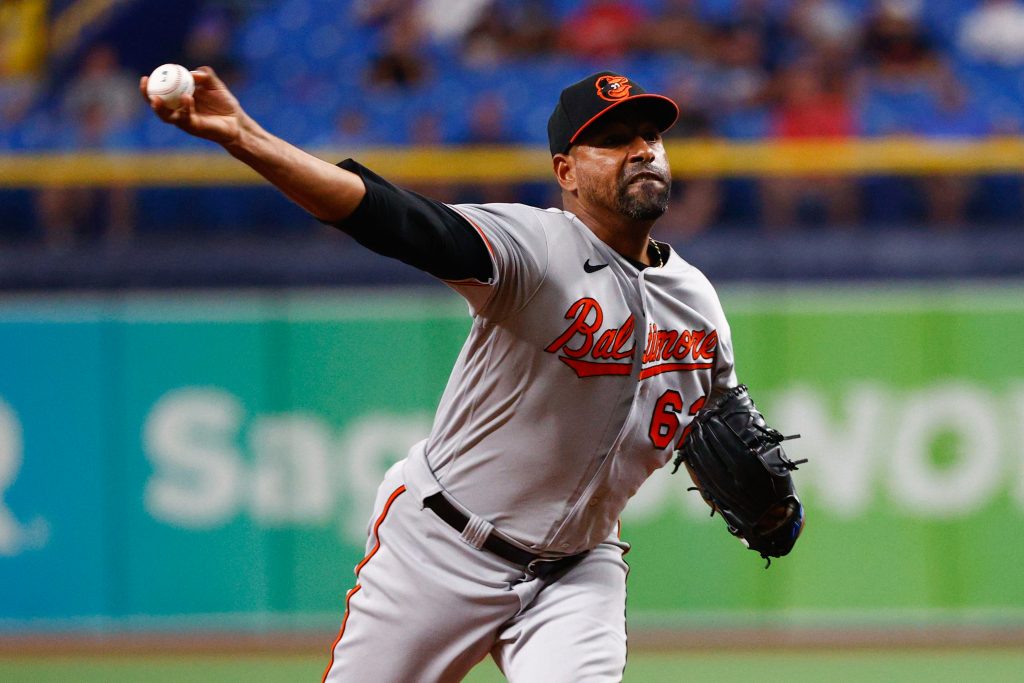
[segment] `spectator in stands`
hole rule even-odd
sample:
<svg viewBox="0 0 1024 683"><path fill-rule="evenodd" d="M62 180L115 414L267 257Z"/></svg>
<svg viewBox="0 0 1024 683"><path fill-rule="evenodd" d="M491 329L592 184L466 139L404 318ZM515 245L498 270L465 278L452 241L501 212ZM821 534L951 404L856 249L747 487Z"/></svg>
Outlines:
<svg viewBox="0 0 1024 683"><path fill-rule="evenodd" d="M934 76L939 63L936 47L920 20L921 0L879 0L873 13L869 18L864 28L860 49L870 67L876 75L894 85L901 82L914 83Z"/></svg>
<svg viewBox="0 0 1024 683"><path fill-rule="evenodd" d="M759 64L764 70L773 73L777 70L785 51L787 40L789 40L783 20L783 16L777 0L736 0L734 8L724 25L743 28L744 33L756 34L758 44Z"/></svg>
<svg viewBox="0 0 1024 683"><path fill-rule="evenodd" d="M659 14L647 18L642 27L637 33L635 44L639 49L657 52L683 54L705 59L710 50L710 36L708 28L698 17L693 0L665 0Z"/></svg>
<svg viewBox="0 0 1024 683"><path fill-rule="evenodd" d="M365 113L357 107L345 107L335 116L333 128L325 138L315 140L313 145L336 147L342 149L364 146L374 138L370 130L369 122Z"/></svg>
<svg viewBox="0 0 1024 683"><path fill-rule="evenodd" d="M518 57L531 58L549 54L554 51L558 36L558 30L552 20L547 4L542 0L529 0L523 1L505 0L495 4L482 14L464 36L462 47L463 62L471 68L492 68Z"/></svg>
<svg viewBox="0 0 1024 683"><path fill-rule="evenodd" d="M232 16L225 10L212 9L201 14L191 27L184 41L184 54L181 63L192 66L209 65L226 81L243 85L244 74L238 62L231 53L235 25Z"/></svg>
<svg viewBox="0 0 1024 683"><path fill-rule="evenodd" d="M510 144L514 142L508 128L506 117L507 105L504 99L497 93L486 91L477 96L470 109L468 127L467 125L468 140L471 144L492 145Z"/></svg>
<svg viewBox="0 0 1024 683"><path fill-rule="evenodd" d="M789 45L790 57L793 50L809 50L830 59L845 60L856 45L860 28L856 20L839 0L796 0L787 17L787 26L790 38Z"/></svg>
<svg viewBox="0 0 1024 683"><path fill-rule="evenodd" d="M833 139L850 137L854 132L853 116L843 73L829 69L827 62L812 56L796 62L783 71L780 77L780 99L774 110L772 133L774 137L786 139Z"/></svg>
<svg viewBox="0 0 1024 683"><path fill-rule="evenodd" d="M409 143L414 146L439 146L445 144L445 134L444 123L439 112L425 110L419 112L409 120Z"/></svg>
<svg viewBox="0 0 1024 683"><path fill-rule="evenodd" d="M88 110L99 105L105 113L104 127L111 131L123 125L139 114L137 86L134 76L120 65L118 55L112 46L101 43L88 50L82 61L82 67L66 89L62 104L62 113L66 120L72 122L77 121Z"/></svg>
<svg viewBox="0 0 1024 683"><path fill-rule="evenodd" d="M83 60L81 69L68 86L60 108L62 143L75 150L110 150L130 146L130 122L141 112L136 101L138 92L135 78L120 65L116 51L110 45L100 44L90 48ZM83 238L93 238L104 233L113 242L122 242L131 237L135 227L136 199L134 188L116 185L107 188L93 189L66 187L49 187L41 189L36 195L36 208L46 244L54 248L67 248Z"/></svg>
<svg viewBox="0 0 1024 683"><path fill-rule="evenodd" d="M730 24L717 27L712 40L713 66L705 87L715 113L728 113L732 111L764 104L771 76L764 65L765 61L763 37L757 26L748 24Z"/></svg>
<svg viewBox="0 0 1024 683"><path fill-rule="evenodd" d="M967 12L961 20L956 42L964 53L980 61L990 62L1008 67L1015 67L1024 64L1024 4L1018 0L986 0L982 4Z"/></svg>
<svg viewBox="0 0 1024 683"><path fill-rule="evenodd" d="M41 188L35 195L36 212L46 246L55 250L66 250L83 241L92 241L102 237L112 244L122 244L132 237L136 223L136 194L134 188L117 184L103 188L53 186ZM70 149L81 150L111 149L119 145L111 136L110 118L101 103L91 102L82 105L78 112L79 118L73 130L74 138L68 141Z"/></svg>
<svg viewBox="0 0 1024 683"><path fill-rule="evenodd" d="M929 108L919 116L916 133L925 137L958 139L983 136L991 132L990 123L979 107L973 105L969 93L959 84L951 73L945 72L938 82L936 95ZM978 177L960 174L939 173L922 177L919 182L926 201L926 219L930 228L951 229L961 228L966 222L968 205L972 195L978 185Z"/></svg>
<svg viewBox="0 0 1024 683"><path fill-rule="evenodd" d="M685 240L701 232L713 223L719 213L723 194L720 180L712 177L699 177L673 181L671 200L672 208L666 215L667 222L662 227L668 240ZM665 92L676 101L680 108L679 120L666 134L666 144L671 148L672 142L678 140L707 141L714 136L713 122L704 97L700 76L688 68L670 80L675 84Z"/></svg>
<svg viewBox="0 0 1024 683"><path fill-rule="evenodd" d="M353 0L353 11L358 23L364 26L375 27L387 26L404 16L409 16L409 0Z"/></svg>
<svg viewBox="0 0 1024 683"><path fill-rule="evenodd" d="M789 66L780 76L780 100L772 115L772 135L779 140L833 140L847 138L854 134L854 120L843 74L829 71L820 59L806 58ZM786 176L764 178L761 183L763 220L771 228L786 228L798 224L809 209L835 225L850 225L856 221L858 213L857 187L850 178L842 176L826 176L812 177Z"/></svg>
<svg viewBox="0 0 1024 683"><path fill-rule="evenodd" d="M520 57L532 58L550 54L555 51L558 38L558 28L546 0L503 0L497 5L507 13L507 22L510 28L507 40L510 47L510 54Z"/></svg>
<svg viewBox="0 0 1024 683"><path fill-rule="evenodd" d="M700 68L686 64L678 71L671 74L669 79L670 85L666 90L666 94L676 101L680 109L679 117L675 125L665 133L666 139L681 138L705 138L714 136L713 115L711 109L711 104L706 96L707 85L705 81L707 74L701 72Z"/></svg>
<svg viewBox="0 0 1024 683"><path fill-rule="evenodd" d="M644 15L639 6L628 0L589 0L582 8L568 17L560 28L559 45L564 51L585 59L606 60L620 58L637 42L638 32L644 21Z"/></svg>
<svg viewBox="0 0 1024 683"><path fill-rule="evenodd" d="M411 145L422 147L438 147L446 143L445 123L440 112L425 109L412 118L409 123L409 141ZM409 190L447 202L456 203L460 200L461 184L445 179L438 179L424 179L408 182L404 185Z"/></svg>
<svg viewBox="0 0 1024 683"><path fill-rule="evenodd" d="M968 110L969 94L958 85L940 55L936 42L927 34L920 19L921 2L906 0L883 0L865 30L863 46L869 58L865 94L865 122L869 131L886 135L912 135L930 137L958 137L980 134L990 129L988 123L974 110ZM961 175L936 174L899 179L889 185L888 207L898 207L897 219L909 221L922 221L930 227L952 227L964 223L970 198L977 183L977 178Z"/></svg>
<svg viewBox="0 0 1024 683"><path fill-rule="evenodd" d="M7 136L14 132L23 121L42 90L41 80L33 73L11 73L7 68L4 62L0 59L0 149L9 148L13 143Z"/></svg>
<svg viewBox="0 0 1024 683"><path fill-rule="evenodd" d="M367 76L368 83L372 86L380 88L396 88L403 89L415 87L429 78L428 61L424 53L422 28L412 14L406 13L395 18L388 24L384 34L382 51L372 57Z"/></svg>
<svg viewBox="0 0 1024 683"><path fill-rule="evenodd" d="M467 32L461 46L462 60L465 65L471 68L493 68L505 63L513 52L513 48L510 38L513 32L513 25L510 17L502 7L490 12L484 13Z"/></svg>
<svg viewBox="0 0 1024 683"><path fill-rule="evenodd" d="M471 106L467 128L467 143L475 145L505 145L514 143L507 119L507 103L500 94L492 92L483 92L475 100ZM470 184L462 189L467 197L483 198L472 201L495 202L516 202L521 200L517 195L517 189L515 185L505 182L494 182L483 184Z"/></svg>
<svg viewBox="0 0 1024 683"><path fill-rule="evenodd" d="M461 40L483 15L490 11L493 0L418 0L414 9L418 21L432 41L443 43L453 41Z"/></svg>

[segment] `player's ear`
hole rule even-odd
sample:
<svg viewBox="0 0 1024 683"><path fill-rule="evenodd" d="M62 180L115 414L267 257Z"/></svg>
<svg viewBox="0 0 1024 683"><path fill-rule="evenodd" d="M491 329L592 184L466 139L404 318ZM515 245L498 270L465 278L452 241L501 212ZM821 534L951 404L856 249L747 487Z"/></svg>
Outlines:
<svg viewBox="0 0 1024 683"><path fill-rule="evenodd" d="M571 155L565 154L557 154L552 158L554 173L556 178L561 188L566 191L575 192L577 188L576 169L575 160Z"/></svg>

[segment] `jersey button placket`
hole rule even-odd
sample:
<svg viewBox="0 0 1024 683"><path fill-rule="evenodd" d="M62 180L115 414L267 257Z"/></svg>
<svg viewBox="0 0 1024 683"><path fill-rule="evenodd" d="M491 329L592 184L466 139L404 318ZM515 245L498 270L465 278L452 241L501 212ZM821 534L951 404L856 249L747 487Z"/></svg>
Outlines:
<svg viewBox="0 0 1024 683"><path fill-rule="evenodd" d="M646 384L639 379L643 369L644 357L646 350L647 331L650 323L650 308L646 289L645 272L641 270L638 280L642 325L635 326L637 357L636 368L638 385L636 396L638 401L642 401L648 392Z"/></svg>

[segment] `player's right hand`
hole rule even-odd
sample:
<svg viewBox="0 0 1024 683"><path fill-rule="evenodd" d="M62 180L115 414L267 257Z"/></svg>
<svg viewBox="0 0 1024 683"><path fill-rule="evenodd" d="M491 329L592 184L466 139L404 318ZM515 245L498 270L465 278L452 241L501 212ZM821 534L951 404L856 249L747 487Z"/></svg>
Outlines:
<svg viewBox="0 0 1024 683"><path fill-rule="evenodd" d="M244 113L237 99L214 72L211 67L203 66L191 72L195 83L195 91L193 95L182 95L179 109L172 109L164 105L159 97L150 97L147 93L148 76L143 76L140 80L140 91L154 112L164 121L172 124L190 134L225 145L237 140L241 127Z"/></svg>

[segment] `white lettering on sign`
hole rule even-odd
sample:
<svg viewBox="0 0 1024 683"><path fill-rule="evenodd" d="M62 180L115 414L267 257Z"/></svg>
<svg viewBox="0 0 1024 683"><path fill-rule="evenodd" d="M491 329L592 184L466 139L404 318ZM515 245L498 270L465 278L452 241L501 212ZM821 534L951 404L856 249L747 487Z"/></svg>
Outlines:
<svg viewBox="0 0 1024 683"><path fill-rule="evenodd" d="M0 398L0 556L12 556L17 555L28 549L38 549L45 545L49 537L49 526L45 519L36 516L28 525L22 525L17 519L4 498L16 482L23 460L23 437L21 424L13 409L7 402Z"/></svg>
<svg viewBox="0 0 1024 683"><path fill-rule="evenodd" d="M1009 435L1008 442L1016 445L1017 457L1013 463L1012 490L1012 495L1019 508L1024 509L1024 384L1017 384L1011 394L1010 404L1012 408L1011 423L1012 429Z"/></svg>
<svg viewBox="0 0 1024 683"><path fill-rule="evenodd" d="M812 460L793 474L799 490L804 481L826 500L831 511L841 517L852 517L860 514L870 505L874 490L874 473L878 460L890 457L890 449L876 449L877 429L885 417L887 402L884 390L875 385L853 386L843 397L837 413L831 413L829 402L816 391L806 387L799 387L781 394L772 404L769 423L786 434L800 433L801 438L786 444L787 453L794 460L805 458Z"/></svg>
<svg viewBox="0 0 1024 683"><path fill-rule="evenodd" d="M977 510L990 501L999 484L1005 481L995 401L984 391L962 384L949 384L925 393L912 394L903 407L899 427L895 432L891 450L892 476L889 480L893 500L912 513L928 517L949 518L964 516ZM951 452L949 463L936 463L932 453L936 438L956 436L950 447Z"/></svg>
<svg viewBox="0 0 1024 683"><path fill-rule="evenodd" d="M428 436L431 424L431 415L424 413L401 415L386 413L371 413L358 418L339 438L339 451L342 475L340 480L350 502L342 515L342 536L351 539L366 539L369 519L377 490L383 475L392 464L405 457L412 445Z"/></svg>
<svg viewBox="0 0 1024 683"><path fill-rule="evenodd" d="M320 522L333 505L335 487L331 474L331 430L323 421L313 416L298 414L286 414L277 416L263 416L254 420L248 439L253 463L250 479L251 510L255 518L269 525Z"/></svg>
<svg viewBox="0 0 1024 683"><path fill-rule="evenodd" d="M346 540L358 543L366 538L366 523L382 473L429 432L430 415L422 413L406 415L372 413L363 415L339 433L318 416L300 412L249 416L238 398L222 389L192 387L175 390L164 395L151 409L143 430L144 450L154 469L143 494L146 509L152 517L170 525L192 529L211 529L226 525L241 515L248 515L264 527L329 524L340 517L340 532Z"/></svg>
<svg viewBox="0 0 1024 683"><path fill-rule="evenodd" d="M144 449L155 470L154 476L147 483L144 495L145 508L157 519L186 528L209 528L222 525L233 515L242 498L242 457L235 443L245 414L240 403L233 395L217 388L187 388L169 392L154 406L143 428Z"/></svg>
<svg viewBox="0 0 1024 683"><path fill-rule="evenodd" d="M317 415L299 412L251 416L237 397L221 389L193 387L170 391L153 406L144 426L144 449L154 469L145 489L145 506L154 519L191 530L217 528L245 514L266 527L339 523L341 537L356 543L365 538L367 517L383 472L429 432L429 414L367 413L338 430ZM810 458L794 475L800 495L817 509L846 520L863 515L882 504L909 515L930 518L955 518L972 514L1003 494L1024 511L1024 387L1015 388L1006 399L983 387L961 382L952 382L901 392L870 383L852 385L838 396L803 385L759 399L769 423L786 433L800 433L803 438L785 444L791 458ZM690 484L684 470L670 478L665 470L644 484L623 515L624 521L643 522L673 511L696 520L708 517L708 510L698 494L685 491ZM1 499L20 458L20 433L8 410L6 421L0 411L0 545L9 537L13 518Z"/></svg>
<svg viewBox="0 0 1024 683"><path fill-rule="evenodd" d="M5 505L4 496L15 481L21 465L22 453L22 443L21 426L13 411L6 403L0 400L0 555L12 555L18 552L21 529L11 510Z"/></svg>

